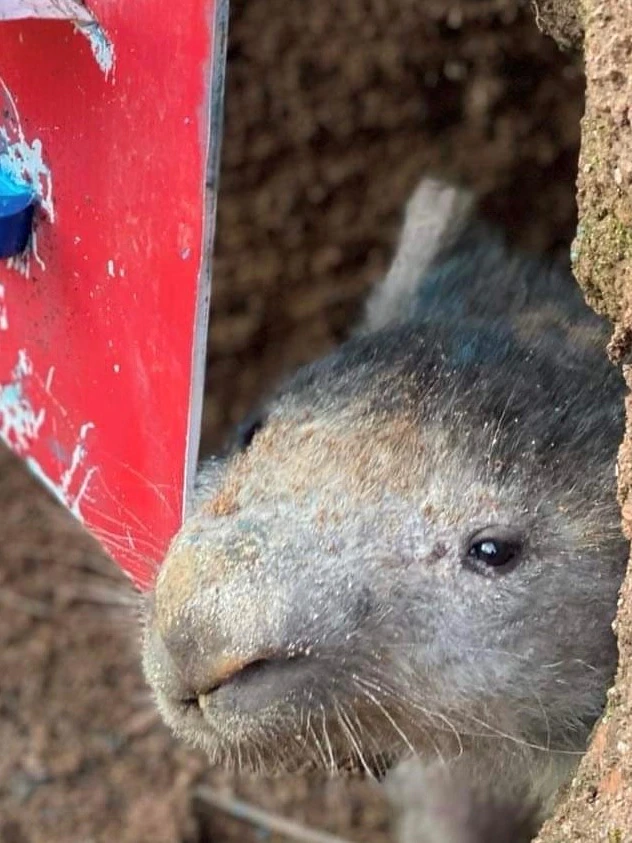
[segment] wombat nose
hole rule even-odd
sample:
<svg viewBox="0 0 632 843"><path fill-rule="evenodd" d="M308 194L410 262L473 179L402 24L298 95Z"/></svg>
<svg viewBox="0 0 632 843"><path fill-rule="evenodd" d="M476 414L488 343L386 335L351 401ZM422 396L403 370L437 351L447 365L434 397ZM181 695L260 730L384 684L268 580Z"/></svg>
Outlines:
<svg viewBox="0 0 632 843"><path fill-rule="evenodd" d="M246 671L254 664L260 665L276 655L277 650L262 608L262 596L248 583L247 566L237 575L234 568L227 570L225 553L200 553L187 548L170 553L157 580L150 619L148 646L157 668L169 687L171 696L189 699L209 694Z"/></svg>
<svg viewBox="0 0 632 843"><path fill-rule="evenodd" d="M154 613L150 644L155 660L159 663L162 672L170 676L171 695L188 701L212 693L222 686L265 665L269 660L275 660L275 650L253 641L250 645L244 646L235 638L228 638L215 634L212 628L198 630L189 623L184 627L178 623L165 626L158 615Z"/></svg>
<svg viewBox="0 0 632 843"><path fill-rule="evenodd" d="M180 628L172 627L163 633L155 629L156 639L154 645L157 649L164 648L164 656L172 670L176 671L183 688L182 693L188 696L209 693L228 681L249 664L250 658L233 653L229 647L213 640L212 634L207 636L203 647L188 634L182 634Z"/></svg>

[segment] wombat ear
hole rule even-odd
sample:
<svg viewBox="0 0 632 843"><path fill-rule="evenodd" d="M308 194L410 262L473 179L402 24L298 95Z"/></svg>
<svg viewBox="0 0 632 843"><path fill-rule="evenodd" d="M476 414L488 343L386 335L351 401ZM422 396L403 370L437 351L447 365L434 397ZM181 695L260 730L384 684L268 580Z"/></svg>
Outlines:
<svg viewBox="0 0 632 843"><path fill-rule="evenodd" d="M437 179L426 177L420 183L407 204L403 228L395 256L387 275L378 285L368 300L364 322L360 328L365 331L375 331L407 315L414 294L438 253L450 245L464 229L475 211L475 199L473 194L466 189L449 185Z"/></svg>

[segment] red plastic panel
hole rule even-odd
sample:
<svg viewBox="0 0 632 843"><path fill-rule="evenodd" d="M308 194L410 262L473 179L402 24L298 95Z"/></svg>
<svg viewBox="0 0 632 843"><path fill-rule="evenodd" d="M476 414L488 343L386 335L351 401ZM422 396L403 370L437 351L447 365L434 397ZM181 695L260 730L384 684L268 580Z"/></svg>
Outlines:
<svg viewBox="0 0 632 843"><path fill-rule="evenodd" d="M88 5L99 24L79 32L70 21L30 19L0 22L0 165L36 186L41 202L31 252L0 264L0 435L90 530L142 588L148 585L172 535L180 525L197 457L209 289L208 254L214 210L214 193L204 194L210 145L211 173L215 173L220 133L227 3L222 0L189 0L185 5L159 0L96 0Z"/></svg>

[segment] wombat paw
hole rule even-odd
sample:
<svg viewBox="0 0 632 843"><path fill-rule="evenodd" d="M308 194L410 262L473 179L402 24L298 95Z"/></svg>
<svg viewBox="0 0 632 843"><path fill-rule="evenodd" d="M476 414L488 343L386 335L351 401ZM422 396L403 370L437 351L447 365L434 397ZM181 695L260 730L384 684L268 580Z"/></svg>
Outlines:
<svg viewBox="0 0 632 843"><path fill-rule="evenodd" d="M520 797L520 789L504 795L492 785L486 787L478 774L473 774L466 764L424 766L417 758L400 764L387 779L386 788L395 816L398 843L527 843L535 837L540 823L539 810L526 796Z"/></svg>

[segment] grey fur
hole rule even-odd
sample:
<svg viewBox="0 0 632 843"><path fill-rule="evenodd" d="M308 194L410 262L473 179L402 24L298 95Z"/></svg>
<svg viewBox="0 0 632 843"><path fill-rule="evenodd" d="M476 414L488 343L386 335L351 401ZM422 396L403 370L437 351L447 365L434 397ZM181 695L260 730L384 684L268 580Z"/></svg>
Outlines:
<svg viewBox="0 0 632 843"><path fill-rule="evenodd" d="M369 301L366 321L356 336L329 357L299 371L263 408L263 427L248 446L201 468L197 508L173 543L148 606L144 651L144 669L165 719L180 737L206 750L213 760L268 770L315 764L335 770L350 763L373 772L396 766L388 787L398 811L397 832L405 843L518 843L529 840L548 811L559 785L569 777L601 708L617 659L611 626L628 550L619 530L614 478L617 446L623 432L622 381L602 353L608 329L586 307L570 274L548 262L514 254L497 234L473 218L470 194L426 180L412 198L394 267ZM468 554L475 534L510 537L520 552L505 568L490 568Z"/></svg>

